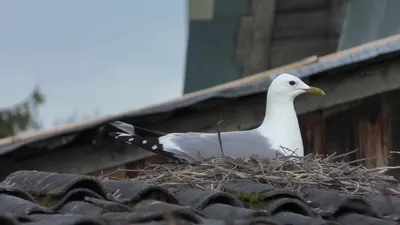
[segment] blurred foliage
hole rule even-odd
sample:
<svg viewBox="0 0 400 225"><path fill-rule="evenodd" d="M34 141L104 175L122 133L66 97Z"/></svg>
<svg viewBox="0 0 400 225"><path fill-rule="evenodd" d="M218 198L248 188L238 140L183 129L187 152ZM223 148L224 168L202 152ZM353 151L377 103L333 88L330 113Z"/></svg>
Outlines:
<svg viewBox="0 0 400 225"><path fill-rule="evenodd" d="M38 107L45 103L45 99L43 95L40 91L36 86L32 93L23 101L13 106L2 109L0 109L0 138L16 135L20 132L26 131L30 129L40 129L40 124L37 119Z"/></svg>

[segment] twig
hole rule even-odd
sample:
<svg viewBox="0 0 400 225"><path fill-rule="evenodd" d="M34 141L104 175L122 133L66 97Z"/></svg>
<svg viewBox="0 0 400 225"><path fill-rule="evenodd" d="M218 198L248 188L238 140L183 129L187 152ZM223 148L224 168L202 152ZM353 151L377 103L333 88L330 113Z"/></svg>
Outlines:
<svg viewBox="0 0 400 225"><path fill-rule="evenodd" d="M302 157L302 160L293 160L293 157L284 157L273 159L263 159L260 157L248 159L234 158L227 156L208 159L196 165L178 164L171 162L159 164L151 164L140 170L131 170L134 171L140 171L139 175L131 179L149 184L155 184L167 188L180 188L184 187L191 188L198 188L204 190L221 190L227 185L238 180L246 180L269 185L273 187L284 188L294 191L309 187L324 189L336 190L341 193L358 195L375 194L382 193L382 184L387 183L388 189L392 195L400 196L400 185L394 177L386 175L382 172L386 170L391 170L399 167L383 167L372 169L368 169L361 165L354 166L348 162L338 161L333 159L340 159L350 153L345 154L325 157L310 155ZM119 170L100 176L106 178L119 171L131 171L126 169L117 169ZM367 160L365 159L360 159L356 161Z"/></svg>
<svg viewBox="0 0 400 225"><path fill-rule="evenodd" d="M356 186L357 184L356 189L350 194L354 195L358 192L360 188L360 184L357 182L356 181Z"/></svg>
<svg viewBox="0 0 400 225"><path fill-rule="evenodd" d="M233 170L237 168L236 166L232 168L223 178L218 184L216 188L218 190L222 189L221 188L221 185L231 173Z"/></svg>
<svg viewBox="0 0 400 225"><path fill-rule="evenodd" d="M387 166L383 167L380 167L369 169L366 170L369 171L371 171L369 172L382 170L395 169L400 169L400 166Z"/></svg>
<svg viewBox="0 0 400 225"><path fill-rule="evenodd" d="M221 135L220 128L219 124L223 122L223 120L219 120L221 121L217 122L216 127L217 125L217 131L219 144L221 152L221 154L224 158L225 156L223 149Z"/></svg>
<svg viewBox="0 0 400 225"><path fill-rule="evenodd" d="M330 157L330 160L334 160L338 158L342 158L343 161L347 156L352 154L360 150L358 149L353 150L351 151L338 156Z"/></svg>

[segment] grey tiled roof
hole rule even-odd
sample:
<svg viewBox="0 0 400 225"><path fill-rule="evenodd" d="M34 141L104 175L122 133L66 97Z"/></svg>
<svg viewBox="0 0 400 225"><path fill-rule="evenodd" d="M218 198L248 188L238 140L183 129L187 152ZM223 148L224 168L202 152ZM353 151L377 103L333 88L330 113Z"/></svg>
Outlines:
<svg viewBox="0 0 400 225"><path fill-rule="evenodd" d="M398 224L400 213L400 198L389 196L376 195L364 197L338 194L337 192L310 188L293 192L283 189L274 188L267 185L249 182L238 182L224 188L224 191L207 191L196 189L166 189L158 186L123 180L99 180L90 176L32 171L19 171L9 175L0 185L0 225L15 225L19 224L34 225L100 225L113 224L117 225L140 224L200 224L209 225L236 224L240 225L261 224L279 225L340 224L381 224L385 225ZM257 201L249 201L239 200L237 193L258 193Z"/></svg>

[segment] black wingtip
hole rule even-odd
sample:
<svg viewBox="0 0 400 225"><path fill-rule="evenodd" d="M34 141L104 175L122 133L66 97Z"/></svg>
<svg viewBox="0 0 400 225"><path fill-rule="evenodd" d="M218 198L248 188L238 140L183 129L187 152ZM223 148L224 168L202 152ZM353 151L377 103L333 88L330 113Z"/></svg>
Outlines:
<svg viewBox="0 0 400 225"><path fill-rule="evenodd" d="M169 152L164 150L162 144L159 143L158 138L153 137L149 139L145 139L142 137L135 135L125 133L121 132L110 132L109 135L115 139L122 141L128 144L133 144L138 147L145 150L161 155L171 158L178 159L175 155Z"/></svg>
<svg viewBox="0 0 400 225"><path fill-rule="evenodd" d="M130 135L125 133L119 132L109 132L108 135L114 138L117 138L124 135L130 136Z"/></svg>
<svg viewBox="0 0 400 225"><path fill-rule="evenodd" d="M118 133L120 132L109 132L108 134L109 136L114 137L118 136Z"/></svg>

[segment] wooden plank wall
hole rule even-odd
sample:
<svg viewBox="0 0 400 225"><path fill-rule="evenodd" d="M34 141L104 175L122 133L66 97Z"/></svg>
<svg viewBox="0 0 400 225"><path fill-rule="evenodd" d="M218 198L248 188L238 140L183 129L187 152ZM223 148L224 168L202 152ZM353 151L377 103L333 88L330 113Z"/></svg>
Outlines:
<svg viewBox="0 0 400 225"><path fill-rule="evenodd" d="M236 57L237 65L244 67L244 76L248 76L263 71L270 69L270 61L271 43L275 13L276 0L251 0L252 11L252 15L244 17L241 20L238 36Z"/></svg>
<svg viewBox="0 0 400 225"><path fill-rule="evenodd" d="M345 15L344 13L347 6L347 0L299 0L295 1L291 0L252 0L253 10L253 14L242 18L238 35L237 52L236 56L238 65L243 67L245 76L290 63L314 55L325 55L336 51Z"/></svg>
<svg viewBox="0 0 400 225"><path fill-rule="evenodd" d="M168 161L168 158L164 156L157 155L153 155L143 159L137 160L136 161L109 168L103 169L102 170L90 173L90 175L97 176L103 175L108 175L108 177L113 178L121 179L132 178L137 176L142 173L142 170L148 165L153 164L157 164L159 163Z"/></svg>
<svg viewBox="0 0 400 225"><path fill-rule="evenodd" d="M388 125L387 123L387 127L391 132L391 136L389 140L387 140L391 143L391 147L389 150L393 151L398 152L400 151L400 115L400 106L399 102L400 96L400 90L395 90L397 91L393 91L387 95L389 110L390 119ZM392 154L390 159L389 160L389 164L392 165L400 165L400 154ZM392 175L400 179L400 170L395 170L397 171L389 171L388 174Z"/></svg>
<svg viewBox="0 0 400 225"><path fill-rule="evenodd" d="M345 5L345 1L339 1L301 0L296 2L289 0L279 0L277 4L272 41L273 44L271 50L270 66L273 68L314 55L325 55L336 51L337 46L341 31L341 25L343 22L343 13Z"/></svg>
<svg viewBox="0 0 400 225"><path fill-rule="evenodd" d="M392 143L391 138L393 134L392 129L393 121L391 121L392 110L391 105L397 105L393 98L389 98L392 94L392 92L380 94L357 101L333 107L316 112L300 116L300 121L304 143L306 147L306 152L316 152L326 155L331 155L336 152L336 156L356 149L360 149L357 153L347 157L347 161L359 159L369 159L363 162L366 167L371 168L388 165L387 159L389 152L392 148ZM400 164L400 161L394 162L391 163Z"/></svg>

